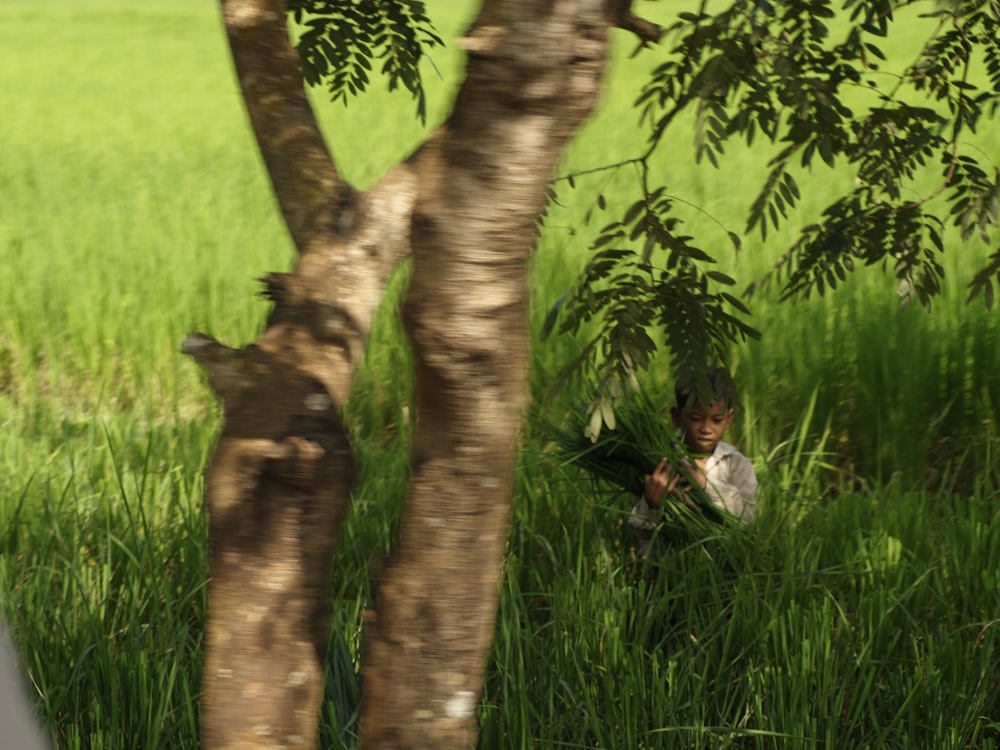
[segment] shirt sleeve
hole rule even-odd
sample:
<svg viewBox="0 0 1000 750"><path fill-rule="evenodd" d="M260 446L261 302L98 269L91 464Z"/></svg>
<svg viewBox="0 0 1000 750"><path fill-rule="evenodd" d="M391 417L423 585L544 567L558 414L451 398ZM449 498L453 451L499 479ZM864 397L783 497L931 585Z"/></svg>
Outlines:
<svg viewBox="0 0 1000 750"><path fill-rule="evenodd" d="M713 503L735 515L744 523L749 523L754 516L756 505L757 478L751 462L743 455L734 451L723 458L707 478L706 491Z"/></svg>

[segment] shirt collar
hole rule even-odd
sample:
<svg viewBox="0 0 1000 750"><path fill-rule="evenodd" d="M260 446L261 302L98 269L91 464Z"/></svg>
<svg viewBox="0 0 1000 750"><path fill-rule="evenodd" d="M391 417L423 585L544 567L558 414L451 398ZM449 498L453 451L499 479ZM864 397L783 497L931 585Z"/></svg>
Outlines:
<svg viewBox="0 0 1000 750"><path fill-rule="evenodd" d="M721 440L717 444L713 452L709 457L705 467L706 471L715 465L724 458L732 453L736 452L736 448L732 445Z"/></svg>

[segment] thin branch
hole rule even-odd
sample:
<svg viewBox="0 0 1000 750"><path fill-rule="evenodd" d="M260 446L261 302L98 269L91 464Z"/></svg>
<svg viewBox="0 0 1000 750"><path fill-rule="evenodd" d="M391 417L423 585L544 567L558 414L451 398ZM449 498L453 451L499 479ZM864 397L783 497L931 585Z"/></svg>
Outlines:
<svg viewBox="0 0 1000 750"><path fill-rule="evenodd" d="M639 45L633 53L633 57L642 49L660 41L665 32L661 26L639 16L632 12L632 0L604 0L604 8L611 25L632 33L636 35L640 41Z"/></svg>

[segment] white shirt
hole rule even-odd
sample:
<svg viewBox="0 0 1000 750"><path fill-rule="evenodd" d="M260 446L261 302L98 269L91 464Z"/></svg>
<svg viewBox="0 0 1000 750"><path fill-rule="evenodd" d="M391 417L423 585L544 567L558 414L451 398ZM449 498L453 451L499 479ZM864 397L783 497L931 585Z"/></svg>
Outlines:
<svg viewBox="0 0 1000 750"><path fill-rule="evenodd" d="M722 509L726 510L747 524L752 520L756 507L756 491L758 484L752 463L733 446L721 440L707 461L703 471L707 479L705 490L713 504Z"/></svg>

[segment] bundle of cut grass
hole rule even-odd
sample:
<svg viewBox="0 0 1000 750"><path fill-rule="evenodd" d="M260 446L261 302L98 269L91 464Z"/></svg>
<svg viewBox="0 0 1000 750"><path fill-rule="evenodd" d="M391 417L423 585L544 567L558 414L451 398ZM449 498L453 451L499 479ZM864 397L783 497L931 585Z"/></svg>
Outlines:
<svg viewBox="0 0 1000 750"><path fill-rule="evenodd" d="M564 418L557 422L543 415L535 417L534 424L539 433L550 441L560 459L583 470L600 491L627 494L632 501L644 493L645 479L664 458L678 471L685 472L692 460L661 404L657 404L643 391L636 389L614 403L614 420L595 431L591 423L595 408L600 409L600 396L595 386L584 390L569 400ZM736 520L712 503L704 491L688 482L683 484L683 499L669 494L663 500L660 526L690 532L706 531L707 527Z"/></svg>

